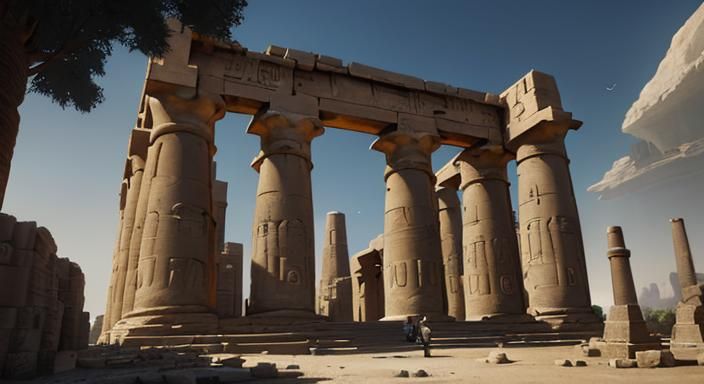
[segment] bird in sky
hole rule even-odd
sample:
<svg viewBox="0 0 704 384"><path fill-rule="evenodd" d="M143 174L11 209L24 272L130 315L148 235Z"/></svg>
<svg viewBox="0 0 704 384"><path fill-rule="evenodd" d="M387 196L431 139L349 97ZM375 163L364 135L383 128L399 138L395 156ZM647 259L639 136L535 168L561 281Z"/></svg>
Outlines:
<svg viewBox="0 0 704 384"><path fill-rule="evenodd" d="M610 92L614 90L616 86L616 83L613 83L610 87L608 86L607 85L606 90Z"/></svg>

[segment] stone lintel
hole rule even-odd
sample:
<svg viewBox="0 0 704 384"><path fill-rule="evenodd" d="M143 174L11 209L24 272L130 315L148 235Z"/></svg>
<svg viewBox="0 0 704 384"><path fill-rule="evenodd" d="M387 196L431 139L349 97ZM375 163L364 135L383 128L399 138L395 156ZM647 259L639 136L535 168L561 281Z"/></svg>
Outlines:
<svg viewBox="0 0 704 384"><path fill-rule="evenodd" d="M198 73L198 67L190 64L191 45L193 40L193 34L191 29L183 26L176 19L170 19L166 22L171 30L171 34L167 40L170 48L168 52L161 58L150 58L146 78L152 80L181 86L194 89L197 87Z"/></svg>
<svg viewBox="0 0 704 384"><path fill-rule="evenodd" d="M454 157L439 170L435 173L436 179L436 188L447 188L451 189L458 190L461 183L461 179L459 167L456 162L459 155Z"/></svg>

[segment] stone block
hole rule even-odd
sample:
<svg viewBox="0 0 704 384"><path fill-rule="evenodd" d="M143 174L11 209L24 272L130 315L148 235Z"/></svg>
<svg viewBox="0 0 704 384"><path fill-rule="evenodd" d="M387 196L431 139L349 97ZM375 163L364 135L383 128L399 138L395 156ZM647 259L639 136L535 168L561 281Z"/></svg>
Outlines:
<svg viewBox="0 0 704 384"><path fill-rule="evenodd" d="M263 362L259 362L255 367L250 368L250 372L253 377L262 379L265 378L275 378L279 375L275 364Z"/></svg>
<svg viewBox="0 0 704 384"><path fill-rule="evenodd" d="M457 95L462 98L470 99L477 102L484 102L486 95L486 93L464 88L458 88L458 92Z"/></svg>
<svg viewBox="0 0 704 384"><path fill-rule="evenodd" d="M420 369L413 373L413 377L428 377L429 375L425 370L421 369Z"/></svg>
<svg viewBox="0 0 704 384"><path fill-rule="evenodd" d="M583 356L588 357L596 357L601 356L601 351L597 348L592 348L588 346L582 346L581 348L582 354Z"/></svg>
<svg viewBox="0 0 704 384"><path fill-rule="evenodd" d="M637 367L637 361L632 359L628 359L614 358L615 359L610 359L608 363L608 366L614 368L632 368Z"/></svg>
<svg viewBox="0 0 704 384"><path fill-rule="evenodd" d="M425 91L425 83L422 79L415 77L387 71L362 64L354 62L348 65L348 71L350 75L371 80L412 89L417 90Z"/></svg>
<svg viewBox="0 0 704 384"><path fill-rule="evenodd" d="M319 113L318 110L318 98L316 97L305 95L298 95L294 96L279 94L271 95L270 104L270 110L281 112L288 112L301 115L317 117Z"/></svg>
<svg viewBox="0 0 704 384"><path fill-rule="evenodd" d="M491 351L488 356L485 360L486 363L495 364L502 364L509 363L510 361L507 357L506 353L498 351Z"/></svg>
<svg viewBox="0 0 704 384"><path fill-rule="evenodd" d="M9 242L12 238L13 231L17 221L15 217L11 215L0 213L0 242Z"/></svg>
<svg viewBox="0 0 704 384"><path fill-rule="evenodd" d="M401 370L399 371L392 376L402 378L407 378L411 376L407 370Z"/></svg>
<svg viewBox="0 0 704 384"><path fill-rule="evenodd" d="M699 366L704 366L704 352L702 352L697 355L697 362Z"/></svg>
<svg viewBox="0 0 704 384"><path fill-rule="evenodd" d="M315 68L316 60L316 55L312 53L297 50L288 48L284 56L284 59L288 59L296 61L296 67L304 70L311 71Z"/></svg>
<svg viewBox="0 0 704 384"><path fill-rule="evenodd" d="M671 367L675 365L675 359L670 351L649 350L647 351L640 351L636 353L637 366L640 368Z"/></svg>
<svg viewBox="0 0 704 384"><path fill-rule="evenodd" d="M316 65L316 69L320 71L347 74L347 68L340 59L328 56L322 55L318 55Z"/></svg>
<svg viewBox="0 0 704 384"><path fill-rule="evenodd" d="M585 367L587 366L587 362L583 360L575 360L573 364L576 367Z"/></svg>
<svg viewBox="0 0 704 384"><path fill-rule="evenodd" d="M283 58L285 56L287 49L285 48L274 45L269 45L266 50L265 52L266 54Z"/></svg>
<svg viewBox="0 0 704 384"><path fill-rule="evenodd" d="M66 371L71 370L76 368L77 360L77 352L73 351L57 351L54 362L54 373L57 373Z"/></svg>
<svg viewBox="0 0 704 384"><path fill-rule="evenodd" d="M13 352L6 354L4 367L2 377L19 379L30 378L37 374L37 352Z"/></svg>

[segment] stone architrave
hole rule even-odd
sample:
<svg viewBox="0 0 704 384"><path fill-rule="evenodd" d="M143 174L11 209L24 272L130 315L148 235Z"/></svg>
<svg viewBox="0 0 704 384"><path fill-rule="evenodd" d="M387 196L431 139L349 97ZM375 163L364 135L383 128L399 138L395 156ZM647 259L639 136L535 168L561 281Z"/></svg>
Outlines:
<svg viewBox="0 0 704 384"><path fill-rule="evenodd" d="M129 154L125 169L125 186L122 196L122 216L117 259L113 269L111 295L109 307L110 317L107 325L108 329L122 318L125 287L129 265L129 251L131 238L134 228L137 207L143 179L147 147L149 140L149 131L133 129L128 150Z"/></svg>
<svg viewBox="0 0 704 384"><path fill-rule="evenodd" d="M384 231L384 256L383 261L384 271L385 317L381 320L404 320L409 316L425 315L430 320L441 321L450 319L445 313L443 306L442 262L437 204L434 188L435 180L431 165L431 155L439 146L438 137L433 133L417 133L412 129L400 129L383 135L372 144L372 149L385 153L387 165L385 172L386 185Z"/></svg>
<svg viewBox="0 0 704 384"><path fill-rule="evenodd" d="M635 358L638 351L661 349L659 340L651 336L644 321L638 301L629 260L630 256L630 250L626 249L621 227L609 227L607 231L608 247L608 256L611 269L614 303L605 322L603 339L605 344L599 347L605 356L613 358Z"/></svg>
<svg viewBox="0 0 704 384"><path fill-rule="evenodd" d="M575 323L593 323L600 328L600 320L592 311L581 229L564 142L564 138L571 125L563 123L543 122L522 138L517 150L518 198L524 284L528 298L528 313L557 327Z"/></svg>
<svg viewBox="0 0 704 384"><path fill-rule="evenodd" d="M259 112L252 120L247 132L261 136L261 151L251 164L259 173L259 177L253 225L251 280L251 291L246 315L253 315L306 317L315 316L315 269L313 207L311 183L311 141L324 132L317 115L317 110L302 114L272 104L271 109Z"/></svg>
<svg viewBox="0 0 704 384"><path fill-rule="evenodd" d="M671 348L679 356L687 353L692 354L704 352L704 285L697 282L696 273L683 218L676 218L671 220L672 226L673 243L678 276L682 297L676 308L676 322L672 329Z"/></svg>
<svg viewBox="0 0 704 384"><path fill-rule="evenodd" d="M133 310L112 328L117 339L124 337L131 329L146 326L177 327L180 332L211 332L217 330L217 317L209 310L215 305L215 261L212 204L212 169L214 150L214 123L224 115L224 105L221 97L204 94L185 99L171 87L154 87L146 96L153 122L144 180L149 180L149 187L137 271L137 282Z"/></svg>
<svg viewBox="0 0 704 384"><path fill-rule="evenodd" d="M223 251L218 255L217 270L217 293L216 308L219 318L241 317L242 313L242 287L243 265L243 244L228 242L224 244Z"/></svg>
<svg viewBox="0 0 704 384"><path fill-rule="evenodd" d="M463 220L464 272L465 300L467 311L466 320L479 320L491 318L509 319L513 321L525 321L530 319L525 313L520 260L511 205L506 167L513 156L497 145L464 150L456 160L460 167L464 211Z"/></svg>
<svg viewBox="0 0 704 384"><path fill-rule="evenodd" d="M349 255L347 241L345 215L339 212L328 212L326 222L322 260L322 271L321 275L318 314L325 316L332 321L349 322L353 321L352 308L352 292Z"/></svg>
<svg viewBox="0 0 704 384"><path fill-rule="evenodd" d="M439 221L439 230L445 282L445 289L447 300L447 314L459 321L465 320L465 303L462 280L462 214L457 190L458 186L440 186L435 190L438 199Z"/></svg>

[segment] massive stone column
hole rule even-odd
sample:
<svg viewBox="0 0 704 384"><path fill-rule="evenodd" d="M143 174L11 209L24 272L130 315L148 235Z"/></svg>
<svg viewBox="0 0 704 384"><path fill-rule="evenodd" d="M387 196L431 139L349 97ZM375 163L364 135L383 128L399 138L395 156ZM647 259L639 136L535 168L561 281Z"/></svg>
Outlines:
<svg viewBox="0 0 704 384"><path fill-rule="evenodd" d="M311 141L324 132L317 115L304 115L271 109L254 116L247 133L259 135L261 139L261 150L251 166L259 172L259 177L253 225L251 280L251 291L246 315L285 316L315 316L315 275L313 209L311 185Z"/></svg>
<svg viewBox="0 0 704 384"><path fill-rule="evenodd" d="M459 198L457 192L457 188L446 186L440 186L436 190L438 200L439 220L439 230L445 282L445 289L447 300L447 314L460 321L465 319L465 303L462 280L462 216Z"/></svg>
<svg viewBox="0 0 704 384"><path fill-rule="evenodd" d="M431 320L446 320L450 318L444 313L442 298L442 262L437 205L434 189L435 179L431 166L431 153L439 147L439 138L432 134L422 134L401 130L397 130L385 134L373 143L372 148L385 154L387 165L385 173L386 188L384 230L384 250L385 316L382 320L404 320L409 316L425 315Z"/></svg>
<svg viewBox="0 0 704 384"><path fill-rule="evenodd" d="M151 179L140 249L134 307L114 328L127 330L144 325L178 326L179 332L211 332L217 329L217 317L210 312L215 300L215 271L212 204L212 163L214 152L214 123L224 115L224 104L219 96L200 95L190 98L184 98L174 89L154 89L146 96L153 123L150 139L150 147L144 177Z"/></svg>
<svg viewBox="0 0 704 384"><path fill-rule="evenodd" d="M614 304L611 308L604 329L604 337L605 345L600 349L607 357L634 358L637 351L660 349L660 344L658 340L650 335L638 304L636 292L629 260L630 256L630 250L626 249L621 227L609 227L607 231L608 247L608 254L611 270Z"/></svg>
<svg viewBox="0 0 704 384"><path fill-rule="evenodd" d="M697 283L696 273L683 219L677 218L671 220L673 241L678 277L682 294L682 299L678 304L676 310L676 322L672 331L671 348L679 355L683 353L691 352L692 356L682 356L691 357L697 352L704 351L704 284Z"/></svg>
<svg viewBox="0 0 704 384"><path fill-rule="evenodd" d="M121 228L119 232L119 243L117 255L113 268L111 280L111 294L109 307L110 311L107 329L109 329L122 318L123 310L123 301L128 267L130 242L134 227L136 212L142 184L145 162L149 140L149 131L141 129L134 129L131 135L128 152L129 156L126 162L124 180L126 181L121 198L122 213Z"/></svg>
<svg viewBox="0 0 704 384"><path fill-rule="evenodd" d="M532 127L530 131L512 142L517 147L518 197L524 283L528 296L528 312L538 319L547 321L557 328L574 322L600 323L600 319L592 311L580 224L564 142L564 137L573 122L569 121L544 122Z"/></svg>
<svg viewBox="0 0 704 384"><path fill-rule="evenodd" d="M339 212L331 212L327 213L322 260L322 269L320 285L319 306L318 314L325 316L332 321L349 322L353 320L352 311L352 289L350 271L350 262L348 250L346 230L345 215Z"/></svg>
<svg viewBox="0 0 704 384"><path fill-rule="evenodd" d="M463 222L464 269L465 300L467 311L466 320L478 320L495 317L516 320L526 320L520 261L509 192L509 184L506 171L506 166L513 156L498 145L464 150L457 160L460 167L464 209Z"/></svg>

